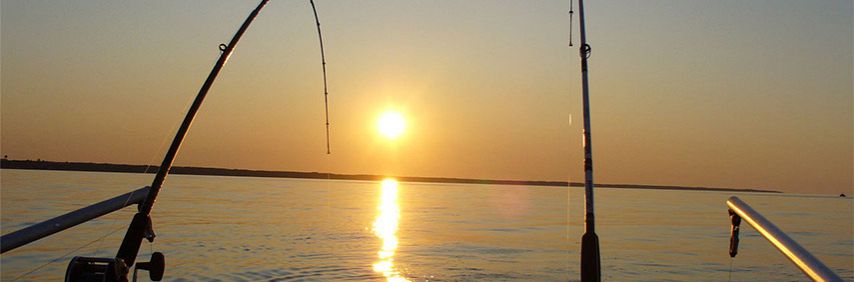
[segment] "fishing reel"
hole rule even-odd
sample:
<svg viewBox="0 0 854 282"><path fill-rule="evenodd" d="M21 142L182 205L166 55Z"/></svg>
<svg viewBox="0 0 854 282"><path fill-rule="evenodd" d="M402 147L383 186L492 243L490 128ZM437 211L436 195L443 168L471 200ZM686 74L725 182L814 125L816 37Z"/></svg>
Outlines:
<svg viewBox="0 0 854 282"><path fill-rule="evenodd" d="M128 234L138 234L138 238L129 240L125 239L116 258L109 258L74 257L69 264L66 273L65 282L76 282L80 281L91 282L128 282L128 276L130 267L124 258L131 258L130 264L133 264L142 239L146 239L152 243L156 235L153 230L151 221L148 216L137 213L134 217L129 228ZM163 277L165 269L165 258L163 254L159 252L154 252L149 262L136 262L133 274L133 281L137 281L137 270L145 270L149 271L149 278L153 281L160 281ZM132 255L122 255L128 241L130 245L136 245L128 248L133 248ZM142 232L136 233L131 231L139 230Z"/></svg>
<svg viewBox="0 0 854 282"><path fill-rule="evenodd" d="M123 260L119 258L103 258L83 257L77 256L72 259L67 269L65 277L65 282L128 282L128 278L129 268ZM133 281L137 281L137 270L148 270L150 280L154 281L158 281L162 280L165 269L165 256L159 252L153 252L150 262L141 262L137 263L133 274Z"/></svg>

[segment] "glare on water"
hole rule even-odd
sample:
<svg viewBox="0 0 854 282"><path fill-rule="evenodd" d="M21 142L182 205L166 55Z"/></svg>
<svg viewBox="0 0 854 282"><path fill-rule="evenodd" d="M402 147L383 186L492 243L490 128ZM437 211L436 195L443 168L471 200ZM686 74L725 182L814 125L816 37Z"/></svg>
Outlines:
<svg viewBox="0 0 854 282"><path fill-rule="evenodd" d="M400 217L400 210L397 200L398 182L393 179L385 179L381 184L381 191L380 202L378 206L378 215L373 224L373 233L383 241L382 248L378 253L379 261L373 264L373 270L382 274L390 281L410 281L400 275L400 274L394 267L394 255L398 245L398 239L396 234L398 229L398 224Z"/></svg>

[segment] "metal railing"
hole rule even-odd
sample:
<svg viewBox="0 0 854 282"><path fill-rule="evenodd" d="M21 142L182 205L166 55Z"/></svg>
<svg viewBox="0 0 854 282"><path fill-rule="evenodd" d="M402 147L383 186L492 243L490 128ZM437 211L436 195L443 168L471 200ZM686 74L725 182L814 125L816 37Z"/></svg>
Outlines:
<svg viewBox="0 0 854 282"><path fill-rule="evenodd" d="M144 201L149 191L149 187L144 187L134 191L79 209L25 228L2 236L0 239L0 253L4 253L21 246L48 236L74 226L112 212L134 204L138 204Z"/></svg>
<svg viewBox="0 0 854 282"><path fill-rule="evenodd" d="M809 277L815 281L844 281L817 258L810 253L771 222L744 202L733 195L727 200L727 204L730 210L733 226L730 250L730 255L735 257L738 241L738 225L742 219L748 223L799 268L803 272Z"/></svg>

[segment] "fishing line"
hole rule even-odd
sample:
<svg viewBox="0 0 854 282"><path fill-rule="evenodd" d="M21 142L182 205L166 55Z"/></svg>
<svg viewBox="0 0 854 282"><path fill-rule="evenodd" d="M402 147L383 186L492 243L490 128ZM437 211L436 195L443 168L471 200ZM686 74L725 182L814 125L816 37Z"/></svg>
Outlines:
<svg viewBox="0 0 854 282"><path fill-rule="evenodd" d="M118 228L115 228L115 224L119 219L113 219L109 227L113 229L112 231L108 232L100 237L93 240L81 246L47 262L27 272L22 274L11 280L12 281L16 281L43 268L48 265L64 259L69 255L78 251L94 243L99 242L103 242L103 239L112 235L123 228L125 226L118 226ZM132 191L122 206L127 206L128 203L133 196L133 191Z"/></svg>
<svg viewBox="0 0 854 282"><path fill-rule="evenodd" d="M143 175L148 174L154 166L152 164L159 155L157 152L163 152L166 145L169 140L168 137L169 137L168 132L172 132L177 131L177 129L180 125L180 121L177 119L171 119L175 120L167 133L162 135L161 141L159 146L155 152L151 154L151 157L147 163L146 161L144 172L143 170ZM124 226L120 226L117 228L95 241L104 242L100 240L105 238L120 230ZM119 223L119 219L118 217L110 221L108 228L113 229L118 221ZM128 196L124 202L123 206L127 207L130 200L133 196L133 190ZM187 99L185 103L183 108L188 108L191 103L192 103L192 99ZM153 252L153 242L149 242L151 252ZM94 241L89 243L90 244L94 243Z"/></svg>
<svg viewBox="0 0 854 282"><path fill-rule="evenodd" d="M177 130L180 125L181 120L174 118L169 118L174 121L169 131L166 132L162 135L160 144L156 151L151 154L151 158L149 160L146 164L146 167L143 173L147 174L153 166L152 162L153 164L159 155L158 151L159 152L163 152L169 140L170 135L168 133L177 131ZM192 97L188 97L182 108L186 109L190 106L193 100ZM181 112L180 115L174 115L179 117L185 115L187 112Z"/></svg>
<svg viewBox="0 0 854 282"><path fill-rule="evenodd" d="M170 128L171 129L164 134L163 133L160 144L155 152L151 154L148 162L146 162L144 172L143 170L143 175L148 174L154 166L152 164L159 155L160 154L156 152L163 152L166 145L169 140L169 132L175 132L180 125L180 120L174 118L170 120L175 120ZM124 202L123 206L127 207L130 200L133 196L133 190L128 196ZM186 100L183 108L189 108L189 105L193 102L192 97ZM108 228L113 228L120 219L116 218L111 221ZM115 230L106 235L108 236L116 232Z"/></svg>
<svg viewBox="0 0 854 282"><path fill-rule="evenodd" d="M119 228L116 228L112 231L79 247L64 254L60 257L51 260L43 264L28 272L22 274L11 280L13 282L18 280L28 275L33 273L50 264L63 260L72 253L76 252L96 242L100 241L122 229L123 229L123 226L119 226Z"/></svg>
<svg viewBox="0 0 854 282"><path fill-rule="evenodd" d="M122 206L125 207L127 207L130 200L133 197L135 190L129 193L128 196ZM118 217L114 219L113 219L109 225L108 228L112 229L113 228L114 228L116 224L119 220ZM108 236L116 231L115 230L106 235ZM147 165L146 170L146 172L150 166L151 168L151 165Z"/></svg>
<svg viewBox="0 0 854 282"><path fill-rule="evenodd" d="M571 226L570 222L572 221L571 216L572 196L571 198L572 182L572 173L570 173L568 178L567 189L567 202L566 206L567 210L567 236L569 239ZM569 47L573 47L573 34L574 12L574 0L569 0ZM570 97L574 96L572 88L577 90L575 80L569 80L569 87L568 91L570 95ZM573 120L573 116L571 111L568 118L569 119L568 123L570 131L572 133ZM582 221L579 226L584 227L585 222ZM582 208L580 212L584 213L584 208ZM579 244L583 244L583 239L581 242L576 242Z"/></svg>
<svg viewBox="0 0 854 282"><path fill-rule="evenodd" d="M730 262L729 277L728 281L732 282L732 278L733 266L734 258L731 257Z"/></svg>
<svg viewBox="0 0 854 282"><path fill-rule="evenodd" d="M567 193L566 200L566 235L567 241L570 237L570 232L571 210L570 206L571 200L571 193L572 177L570 173L567 178L566 195ZM572 115L570 112L568 123L570 130L572 126Z"/></svg>
<svg viewBox="0 0 854 282"><path fill-rule="evenodd" d="M100 237L64 254L61 256L51 260L35 268L12 279L11 281L16 281L41 269L51 264L61 260L64 260L68 255L97 242L101 241L105 238L124 228L124 226L119 226L118 228L114 228L119 219L117 218L112 220L108 227L113 229L112 231L108 232ZM153 153L142 174L147 174L152 167L151 163L157 157L157 153ZM157 152L162 151L168 140L169 135L163 135ZM127 206L128 203L133 196L133 192L128 195L123 206ZM171 128L174 131L180 123L175 122ZM193 101L189 98L185 104L185 108Z"/></svg>
<svg viewBox="0 0 854 282"><path fill-rule="evenodd" d="M325 118L326 134L326 138L327 154L331 153L330 145L329 128L330 124L329 121L328 98L327 75L325 55L323 44L322 35L319 19L316 9L316 7L313 0L310 1L316 22L317 29L320 46L322 65L323 76L324 96Z"/></svg>
<svg viewBox="0 0 854 282"><path fill-rule="evenodd" d="M567 199L566 206L566 235L567 241L570 237L570 230L571 210L570 206L571 200L571 193L572 177L570 173L567 178L567 187L566 185L567 194L566 201ZM572 124L572 115L570 112L569 117L569 123L568 123L571 130Z"/></svg>

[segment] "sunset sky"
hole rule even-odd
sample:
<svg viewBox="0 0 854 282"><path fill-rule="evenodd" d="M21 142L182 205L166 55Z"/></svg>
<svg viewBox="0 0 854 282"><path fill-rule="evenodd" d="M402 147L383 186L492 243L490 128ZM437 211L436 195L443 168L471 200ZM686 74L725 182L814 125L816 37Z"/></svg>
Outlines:
<svg viewBox="0 0 854 282"><path fill-rule="evenodd" d="M211 90L179 154L176 165L253 169L528 180L583 181L581 89L577 46L569 48L568 1L316 1L324 35L329 81L332 155L326 155L322 74L315 24L309 1L273 1L257 17ZM805 194L854 194L854 70L854 30L852 1L706 1L669 0L665 1L589 1L585 3L589 41L593 147L596 182L772 189ZM188 106L219 55L218 45L227 42L258 1L1 1L0 13L0 150L10 158L158 165ZM378 119L388 111L397 111L406 123L398 138L386 138L377 128ZM578 44L577 15L573 35Z"/></svg>

